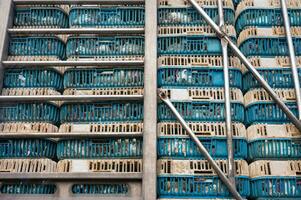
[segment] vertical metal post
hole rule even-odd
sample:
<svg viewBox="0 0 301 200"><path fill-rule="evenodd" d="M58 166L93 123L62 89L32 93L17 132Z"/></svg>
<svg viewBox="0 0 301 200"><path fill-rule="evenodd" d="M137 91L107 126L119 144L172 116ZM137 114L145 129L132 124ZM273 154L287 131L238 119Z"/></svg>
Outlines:
<svg viewBox="0 0 301 200"><path fill-rule="evenodd" d="M239 49L232 41L229 36L228 36L223 32L221 30L217 24L213 21L200 5L199 6L196 0L188 0L195 8L204 19L214 30L219 37L227 42L229 47L231 48L233 52L242 62L246 67L253 75L256 79L268 93L275 102L279 107L286 115L296 127L300 132L301 130L301 123L300 121L285 104L278 96L264 79L259 73L252 65Z"/></svg>
<svg viewBox="0 0 301 200"><path fill-rule="evenodd" d="M157 130L157 0L145 0L145 50L144 91L144 117L143 156L143 184L142 182L143 198L145 200L152 200L156 199L157 194L156 189L156 185L157 175L156 170L157 150L156 152Z"/></svg>
<svg viewBox="0 0 301 200"><path fill-rule="evenodd" d="M200 152L210 164L214 170L228 189L235 199L239 200L243 199L237 191L236 188L226 176L216 163L207 150L203 145L198 138L193 132L189 126L177 110L164 92L160 92L159 95L162 101L170 108L172 112L185 130L186 130L188 134L191 138L196 144L197 145Z"/></svg>
<svg viewBox="0 0 301 200"><path fill-rule="evenodd" d="M288 12L286 2L285 0L281 0L282 15L283 15L285 29L286 35L289 51L292 72L295 89L297 105L297 106L299 114L298 116L300 121L301 119L301 98L300 83L299 79L295 53L294 46L291 33L290 26L290 22L288 16Z"/></svg>
<svg viewBox="0 0 301 200"><path fill-rule="evenodd" d="M7 29L11 27L12 26L13 14L13 7L12 0L0 0L0 45L0 92L1 94L2 89L4 69L2 62L3 61L6 59L7 55L8 40L8 36Z"/></svg>
<svg viewBox="0 0 301 200"><path fill-rule="evenodd" d="M230 88L229 73L228 52L228 45L226 41L222 39L221 40L223 59L224 80L225 110L226 131L227 137L227 142L228 162L227 160L228 166L228 177L230 181L234 186L235 184L235 169L233 152L232 129L231 108ZM225 25L224 21L223 6L222 0L218 0L219 25L222 30L223 30Z"/></svg>

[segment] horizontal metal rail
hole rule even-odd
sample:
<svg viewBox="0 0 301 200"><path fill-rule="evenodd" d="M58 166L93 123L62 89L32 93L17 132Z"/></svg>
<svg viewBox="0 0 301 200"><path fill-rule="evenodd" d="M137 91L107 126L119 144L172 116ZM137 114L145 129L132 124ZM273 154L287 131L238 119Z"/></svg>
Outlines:
<svg viewBox="0 0 301 200"><path fill-rule="evenodd" d="M100 66L104 68L111 68L112 66L117 67L130 67L132 68L143 67L144 63L143 59L140 61L3 61L2 63L4 67L24 68L25 67L38 67L36 66L42 67L57 66L55 67L74 66L88 66L92 68L95 68L95 66Z"/></svg>
<svg viewBox="0 0 301 200"><path fill-rule="evenodd" d="M144 34L144 28L64 28L60 29L54 28L12 28L7 30L9 31L8 32L12 34L95 34L102 35L121 34Z"/></svg>
<svg viewBox="0 0 301 200"><path fill-rule="evenodd" d="M132 132L124 133L116 133L112 132L104 133L105 132L97 133L89 133L81 132L63 133L59 132L55 133L18 133L9 133L1 132L0 137L0 139L17 139L32 138L37 139L35 138L44 139L48 138L63 139L84 139L88 138L92 139L103 138L110 138L114 137L119 138L139 138L143 136L143 132L135 133L130 133Z"/></svg>
<svg viewBox="0 0 301 200"><path fill-rule="evenodd" d="M138 180L142 179L142 173L108 173L104 172L100 173L97 172L93 173L54 173L56 172L50 173L12 173L0 172L0 181L7 180L19 180L17 179L24 180L46 180L44 179L51 180L63 180L61 181L70 180L99 180L103 179L110 180L121 180L119 179L126 180L124 179L131 180Z"/></svg>
<svg viewBox="0 0 301 200"><path fill-rule="evenodd" d="M122 101L139 100L143 100L143 95L40 95L38 96L0 96L0 102L2 103L15 102L20 102L37 101L41 102L50 101L54 101L75 102L80 102L101 101Z"/></svg>
<svg viewBox="0 0 301 200"><path fill-rule="evenodd" d="M144 4L145 1L143 0L13 0L14 3L18 5L24 5L43 4L49 4L51 5L58 4L62 5L67 4L74 4L72 5L81 4L87 4L91 5L92 4L111 5L117 5L115 4L122 5L131 5Z"/></svg>

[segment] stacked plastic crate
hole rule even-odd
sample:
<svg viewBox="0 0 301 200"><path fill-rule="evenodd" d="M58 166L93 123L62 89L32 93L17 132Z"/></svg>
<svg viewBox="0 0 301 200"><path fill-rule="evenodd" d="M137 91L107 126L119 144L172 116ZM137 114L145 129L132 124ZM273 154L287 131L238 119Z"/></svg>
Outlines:
<svg viewBox="0 0 301 200"><path fill-rule="evenodd" d="M49 139L41 139L27 138L25 139L1 139L0 144L0 152L1 156L0 165L0 171L5 172L33 173L50 172L56 172L56 163L50 159L56 159L56 141ZM37 134L58 132L59 120L59 102L25 102L21 103L7 102L7 104L1 104L0 113L0 128L1 134L14 133L18 134L15 138L25 133L33 133ZM54 95L60 95L62 90L62 72L58 68L42 67L31 66L30 68L10 68L5 70L2 95L18 96L27 95L33 96ZM58 37L44 36L14 36L10 39L8 56L10 60L59 60L64 58L65 48L64 44ZM23 6L15 8L14 28L65 28L68 24L68 17L65 11L59 7L42 7L44 8ZM37 183L24 182L5 183L1 185L1 193L28 194L51 194L55 192L55 185L41 182Z"/></svg>
<svg viewBox="0 0 301 200"><path fill-rule="evenodd" d="M158 0L159 10L158 9L159 24L158 47L159 56L158 61L158 83L160 90L164 91L174 104L176 108L185 119L223 171L227 174L227 148L225 124L224 84L221 43L212 30L187 0L176 1L172 0ZM176 198L180 199L187 198L231 198L229 192L199 151L195 143L191 140L186 132L176 120L169 108L163 102L158 104L158 179L158 198ZM233 124L234 150L236 173L236 186L241 195L245 197L249 195L249 180L248 165L246 161L247 155L247 145L246 130L244 124L244 110L242 88L242 74L240 68L240 62L234 56L229 59L231 65L230 74L232 103L231 108ZM232 1L224 1L224 12L227 25L227 31L236 41L236 35L234 25L234 7ZM197 1L213 19L218 23L218 16L217 1Z"/></svg>
<svg viewBox="0 0 301 200"><path fill-rule="evenodd" d="M250 173L251 197L255 199L278 199L282 198L295 199L301 199L301 191L300 162L301 156L300 145L301 137L300 132L291 124L286 116L263 89L250 72L245 71L243 81L243 87L246 111L246 123L247 128L250 169ZM240 49L248 58L253 65L257 68L259 72L294 114L297 115L296 99L292 74L290 64L289 52L287 42L285 35L284 24L280 5L280 1L257 0L244 0L238 6L236 12L236 30L239 34L238 43ZM296 0L287 1L289 16L295 49L296 56L301 56L301 31L300 27L301 23L301 2ZM297 57L299 68L301 65L301 58ZM297 70L301 79L301 69Z"/></svg>
<svg viewBox="0 0 301 200"><path fill-rule="evenodd" d="M0 112L1 134L10 133L15 133L19 135L23 133L51 133L80 135L91 134L88 138L95 136L102 139L59 139L55 141L48 139L18 139L0 140L0 168L1 172L31 172L98 173L129 173L142 172L142 161L143 103L140 98L135 97L143 95L143 83L144 79L143 66L115 67L106 66L102 68L95 66L83 67L79 66L66 68L61 66L57 67L47 67L27 66L18 68L7 69L5 73L3 95L47 95L84 96L103 95L104 99L115 99L114 101L64 102L44 102L16 103L10 102L6 105L1 104ZM144 61L144 37L140 35L133 36L123 35L110 36L96 35L86 35L54 36L50 34L24 36L18 35L11 37L9 44L8 60L19 61L61 61L65 60L78 61ZM28 6L16 7L15 11L14 28L69 28L104 28L144 28L144 6L102 6L98 5L62 7L48 5L46 6ZM125 195L129 194L131 189L126 181L112 182L86 182L74 182L71 188L73 194ZM40 183L18 182L11 184L1 184L1 193L28 194L55 194L56 186L45 181ZM140 100L124 101L119 101L118 98L127 96ZM58 164L50 159L59 160Z"/></svg>

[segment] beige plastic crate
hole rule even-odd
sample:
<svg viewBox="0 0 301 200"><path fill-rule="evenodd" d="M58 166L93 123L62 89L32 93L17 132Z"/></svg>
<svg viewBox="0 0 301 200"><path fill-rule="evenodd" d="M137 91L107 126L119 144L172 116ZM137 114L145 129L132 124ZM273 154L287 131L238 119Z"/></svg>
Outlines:
<svg viewBox="0 0 301 200"><path fill-rule="evenodd" d="M144 56L136 56L132 55L134 56L96 56L88 58L82 58L73 56L69 57L68 57L67 61L144 61Z"/></svg>
<svg viewBox="0 0 301 200"><path fill-rule="evenodd" d="M240 13L246 9L250 8L267 9L271 9L280 8L281 6L280 1L278 0L242 0L238 5L236 9L236 18L238 17ZM286 0L287 7L291 9L296 9L301 7L301 1L297 0Z"/></svg>
<svg viewBox="0 0 301 200"><path fill-rule="evenodd" d="M157 161L157 173L160 175L168 174L179 175L202 175L204 176L217 175L216 173L207 160L179 160L165 159L161 159ZM249 175L248 165L246 161L242 160L236 160L235 163L236 175L250 176ZM227 160L216 160L216 162L222 171L223 171L226 175L228 171Z"/></svg>
<svg viewBox="0 0 301 200"><path fill-rule="evenodd" d="M79 172L112 173L137 173L142 172L142 159L105 159L101 160L62 160L58 162L58 172L67 172L71 173L75 172Z"/></svg>
<svg viewBox="0 0 301 200"><path fill-rule="evenodd" d="M237 41L238 46L239 46L246 40L250 38L260 38L265 37L269 38L276 37L285 37L286 35L284 27L273 27L269 28L255 27L251 27L244 29L240 34ZM300 37L301 35L301 27L291 27L291 32L292 36L296 37Z"/></svg>
<svg viewBox="0 0 301 200"><path fill-rule="evenodd" d="M60 61L60 59L58 57L54 56L8 56L8 61Z"/></svg>
<svg viewBox="0 0 301 200"><path fill-rule="evenodd" d="M292 124L256 124L258 125L253 125L249 127L248 126L247 132L248 140L251 141L256 139L265 138L286 138L301 137L301 134L296 127Z"/></svg>
<svg viewBox="0 0 301 200"><path fill-rule="evenodd" d="M261 161L256 161L250 164L249 167L250 177L253 178L267 176L300 176L301 174L301 160L295 161L279 161L259 160Z"/></svg>
<svg viewBox="0 0 301 200"><path fill-rule="evenodd" d="M224 122L216 122L218 123L210 122L204 123L192 122L188 122L189 126L192 130L198 137L202 136L206 137L211 136L222 136L226 137L226 126ZM180 123L176 122L161 122L159 123L158 124L158 137L163 136L188 136L187 132L183 129ZM232 133L234 137L242 137L246 138L246 127L241 123L232 123Z"/></svg>
<svg viewBox="0 0 301 200"><path fill-rule="evenodd" d="M169 26L165 27L159 27L158 30L158 34L164 36L172 35L173 36L178 35L176 36L187 35L199 35L212 36L216 36L216 32L209 26L190 26L186 27L182 26ZM228 25L224 27L225 29L225 31L229 36L236 37L236 34L235 27L231 25Z"/></svg>
<svg viewBox="0 0 301 200"><path fill-rule="evenodd" d="M17 133L15 134L24 133L38 133L36 134L43 133L53 133L58 132L58 127L48 123L29 123L21 122L17 122L15 123L0 123L0 132L1 134L12 133Z"/></svg>
<svg viewBox="0 0 301 200"><path fill-rule="evenodd" d="M53 89L49 88L3 88L2 91L2 95L5 96L32 96L49 95L59 95L61 94L57 91Z"/></svg>
<svg viewBox="0 0 301 200"><path fill-rule="evenodd" d="M143 95L144 91L145 90L141 87L138 87L134 88L116 88L108 89L110 88L96 89L87 90L85 89L68 89L64 90L64 95Z"/></svg>
<svg viewBox="0 0 301 200"><path fill-rule="evenodd" d="M175 56L160 56L158 59L158 67L192 67L196 66L199 67L219 67L219 68L223 67L223 60L222 56L204 56L184 55L179 55ZM240 61L237 57L230 57L229 60L229 66L233 68L241 69L242 65Z"/></svg>
<svg viewBox="0 0 301 200"><path fill-rule="evenodd" d="M222 88L204 88L201 87L197 88L177 89L163 89L165 88L159 89L163 92L169 97L171 101L224 101L224 89ZM243 95L240 89L231 89L230 94L231 100L235 102L238 102L243 103L244 101Z"/></svg>
<svg viewBox="0 0 301 200"><path fill-rule="evenodd" d="M270 96L265 90L261 88L262 89L254 89L247 92L244 97L244 102L246 107L253 103L260 102L273 102L273 100ZM296 98L294 89L274 89L274 91L281 100L284 101L288 102L293 101L291 102L296 101Z"/></svg>
<svg viewBox="0 0 301 200"><path fill-rule="evenodd" d="M191 6L190 2L187 0L158 0L158 5L161 6L171 6L176 7ZM218 5L218 0L196 0L196 1L200 6L205 7L203 6L217 7ZM232 1L233 0L223 0L223 6L229 8L233 9L234 11L234 5Z"/></svg>
<svg viewBox="0 0 301 200"><path fill-rule="evenodd" d="M49 159L0 159L0 172L19 173L43 173L48 172L48 173L57 171L57 163Z"/></svg>
<svg viewBox="0 0 301 200"><path fill-rule="evenodd" d="M113 123L102 123L104 124L98 123L78 123L80 124L72 123L62 124L59 129L60 134L61 133L70 133L74 132L87 133L134 133L139 133L143 132L143 123L131 123L127 122L123 123L115 122L111 122Z"/></svg>

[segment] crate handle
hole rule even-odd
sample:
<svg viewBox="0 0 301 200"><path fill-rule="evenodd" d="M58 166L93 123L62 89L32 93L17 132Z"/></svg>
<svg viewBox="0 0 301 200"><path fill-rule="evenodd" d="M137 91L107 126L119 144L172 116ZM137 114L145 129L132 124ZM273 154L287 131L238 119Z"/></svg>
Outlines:
<svg viewBox="0 0 301 200"><path fill-rule="evenodd" d="M195 132L194 130L195 135L198 136L211 136L211 133L213 132L209 131L203 131Z"/></svg>
<svg viewBox="0 0 301 200"><path fill-rule="evenodd" d="M194 170L194 174L205 175L209 174L213 174L212 170L205 170L201 169L203 170Z"/></svg>
<svg viewBox="0 0 301 200"><path fill-rule="evenodd" d="M211 97L208 95L203 95L201 96L193 96L192 99L197 100L211 100Z"/></svg>

